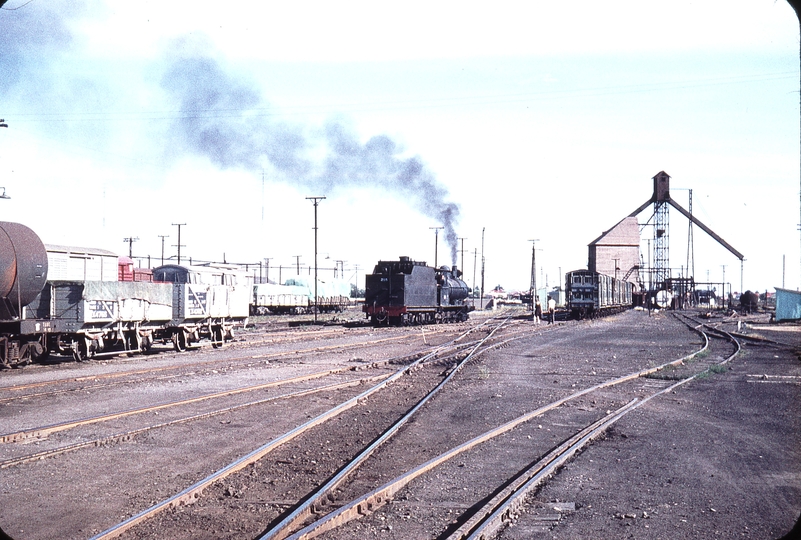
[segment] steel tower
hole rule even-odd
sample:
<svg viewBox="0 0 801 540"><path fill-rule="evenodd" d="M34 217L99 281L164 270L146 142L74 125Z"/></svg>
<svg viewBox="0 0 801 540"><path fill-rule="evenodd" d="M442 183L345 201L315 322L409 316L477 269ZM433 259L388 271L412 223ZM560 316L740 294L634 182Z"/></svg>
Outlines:
<svg viewBox="0 0 801 540"><path fill-rule="evenodd" d="M673 207L690 220L691 224L695 224L733 254L741 261L745 260L743 255L705 225L671 198L669 188L670 175L661 170L653 179L654 190L651 198L632 213L629 217L635 217L652 203L654 207L654 239L653 252L654 256L653 281L653 287L659 290L665 286L665 281L670 278L669 249L669 206Z"/></svg>

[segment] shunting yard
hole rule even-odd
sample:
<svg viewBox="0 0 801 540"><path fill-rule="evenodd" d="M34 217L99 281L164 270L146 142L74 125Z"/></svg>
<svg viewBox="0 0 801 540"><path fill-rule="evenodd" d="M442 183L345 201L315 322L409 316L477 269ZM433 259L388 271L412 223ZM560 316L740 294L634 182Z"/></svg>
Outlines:
<svg viewBox="0 0 801 540"><path fill-rule="evenodd" d="M687 310L685 316L632 310L604 319L535 325L522 310L473 313L466 323L419 327L377 328L255 326L228 347L181 353L165 350L149 355L92 362L40 365L1 374L0 413L3 419L0 452L5 503L0 511L2 528L14 538L457 538L575 538L608 537L665 538L775 538L789 532L801 512L801 374L798 332L777 330L762 316L700 319Z"/></svg>

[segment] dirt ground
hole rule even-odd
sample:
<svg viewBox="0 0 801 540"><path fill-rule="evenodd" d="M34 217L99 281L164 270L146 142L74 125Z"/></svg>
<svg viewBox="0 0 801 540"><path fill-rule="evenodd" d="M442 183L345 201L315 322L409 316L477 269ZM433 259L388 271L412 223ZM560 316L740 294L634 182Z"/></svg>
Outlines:
<svg viewBox="0 0 801 540"><path fill-rule="evenodd" d="M565 467L528 503L536 511L525 515L501 537L512 539L531 538L535 533L554 539L593 538L637 538L652 539L747 538L776 539L789 533L801 514L801 363L798 356L798 333L793 334L796 350L749 343L727 370L685 385L667 399L660 399L622 419L606 436ZM542 514L556 514L561 518L543 532ZM559 513L549 509L556 503L570 502L576 510Z"/></svg>
<svg viewBox="0 0 801 540"><path fill-rule="evenodd" d="M776 339L787 346L778 346L750 341L725 371L696 380L626 416L559 471L539 491L527 498L526 508L498 538L511 539L550 538L554 539L621 538L653 539L746 538L796 538L792 530L801 513L801 341L798 327L778 330L746 329L747 336ZM399 538L397 517L424 522L435 512L425 510L425 495L403 495L380 511L330 534L326 538ZM631 312L598 324L618 324L618 343L628 342L632 331L641 333L639 356L653 354L659 358L659 348L671 348L668 336L658 334L662 327L677 324L671 317L660 315L652 319ZM551 357L553 372L565 373L569 366L581 366L583 358L565 351L560 357L538 351L537 358ZM584 354L597 361L613 354L600 341ZM631 348L628 355L617 353L615 361L632 361L638 350ZM455 517L464 506L437 509ZM441 538L437 533L419 531L415 538ZM725 323L730 331L737 329L737 319ZM507 365L517 352L505 352ZM564 341L578 341L574 333ZM591 371L585 364L584 375Z"/></svg>
<svg viewBox="0 0 801 540"><path fill-rule="evenodd" d="M509 539L540 538L568 539L603 538L671 539L676 538L779 538L789 532L801 514L801 334L799 327L760 324L740 325L740 330L751 338L727 369L690 383L626 416L560 470L541 489L528 498L526 509L499 537ZM678 339L667 330L683 327L671 316L628 312L588 326L568 323L548 332L532 333L531 343L512 346L488 356L466 373L460 384L473 389L474 404L462 405L461 411L498 410L498 418L486 418L489 424L528 409L533 387L547 400L592 376L603 380L624 362L655 362L680 356L698 344ZM72 513L101 514L113 494L94 487L102 478L83 478L78 472L69 473L71 459L81 459L78 453L40 464L76 481L60 499L38 496L22 499L5 485L2 491L2 506L21 505L35 515L41 501L62 504ZM413 499L399 499L379 511L325 537L329 538L402 537L386 524L413 506ZM209 498L240 502L238 484L229 483L208 491ZM156 520L129 537L161 538ZM200 522L190 538L216 538L211 525ZM46 538L18 525L12 533L15 539ZM422 524L412 538L435 538L440 534ZM119 445L118 450L144 448L151 438ZM530 371L514 371L511 366L550 375L533 386ZM171 486L159 486L151 503L176 490ZM659 349L648 345L660 335L674 341ZM715 319L729 330L737 330L737 320ZM293 501L274 497L272 507L285 507ZM153 480L166 483L171 475L166 468ZM215 430L231 428L237 424L214 421ZM580 344L577 352L567 354L567 343ZM229 529L229 538L254 538L253 534L238 535ZM231 458L214 452L216 462L224 463ZM4 485L10 480L9 470L0 472ZM84 528L85 536L68 534L62 537L85 538L92 535ZM784 345L757 341L758 337L772 339ZM485 390L491 390L492 400L481 398ZM281 452L292 454L300 450L290 446ZM147 471L142 453L143 475ZM595 336L605 336L603 344Z"/></svg>

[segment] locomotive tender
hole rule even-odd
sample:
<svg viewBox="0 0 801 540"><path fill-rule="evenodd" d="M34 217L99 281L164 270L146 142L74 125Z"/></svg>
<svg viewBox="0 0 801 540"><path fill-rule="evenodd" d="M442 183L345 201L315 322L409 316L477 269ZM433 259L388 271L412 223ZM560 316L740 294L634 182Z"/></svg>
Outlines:
<svg viewBox="0 0 801 540"><path fill-rule="evenodd" d="M633 302L633 283L588 270L576 270L566 273L565 287L567 307L571 317L577 319L601 316L621 311L630 308Z"/></svg>
<svg viewBox="0 0 801 540"><path fill-rule="evenodd" d="M247 276L229 269L182 267L171 265L153 270L160 282L152 282L150 272L133 271L131 259L118 257L110 251L45 245L31 229L18 223L0 222L0 367L14 367L45 358L52 352L71 355L77 360L125 352L132 353L147 351L155 340L172 340L176 350L183 350L188 343L209 336L215 346L232 337L233 325L247 321L250 289Z"/></svg>
<svg viewBox="0 0 801 540"><path fill-rule="evenodd" d="M373 325L395 325L418 324L463 321L467 319L470 308L467 303L469 290L465 282L460 279L461 274L455 266L452 271L447 265L439 268L428 267L425 262L417 262L403 256L397 261L378 261L372 274L368 274L365 279L365 303L363 310Z"/></svg>

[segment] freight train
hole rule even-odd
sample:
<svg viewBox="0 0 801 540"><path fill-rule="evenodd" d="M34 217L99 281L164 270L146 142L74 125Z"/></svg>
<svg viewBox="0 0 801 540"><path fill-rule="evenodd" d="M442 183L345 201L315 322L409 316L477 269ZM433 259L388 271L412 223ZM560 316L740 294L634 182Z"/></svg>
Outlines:
<svg viewBox="0 0 801 540"><path fill-rule="evenodd" d="M264 283L253 285L253 296L250 307L252 315L310 313L316 311L320 313L341 312L354 304L350 298L351 286L349 282L339 279L318 279L316 290L313 282L314 278L308 279L298 276L289 279L283 284Z"/></svg>
<svg viewBox="0 0 801 540"><path fill-rule="evenodd" d="M246 324L252 290L249 276L232 267L164 265L149 272L134 270L130 259L118 257L110 251L44 245L32 230L18 223L0 222L0 367L13 367L44 359L51 353L71 355L78 360L125 352L130 354L147 351L155 341L172 342L176 350L181 351L192 343L208 337L216 348L232 338L235 325Z"/></svg>
<svg viewBox="0 0 801 540"><path fill-rule="evenodd" d="M570 316L575 319L592 318L618 312L632 307L633 299L634 285L630 282L588 270L576 270L567 273L565 279L565 287L567 308Z"/></svg>
<svg viewBox="0 0 801 540"><path fill-rule="evenodd" d="M378 261L372 273L365 277L365 304L362 309L373 326L384 325L422 324L463 321L467 320L470 307L467 302L469 290L465 282L460 279L461 274L455 266L452 271L447 265L436 268L427 266L425 262L412 261L409 257L402 256L396 261Z"/></svg>

